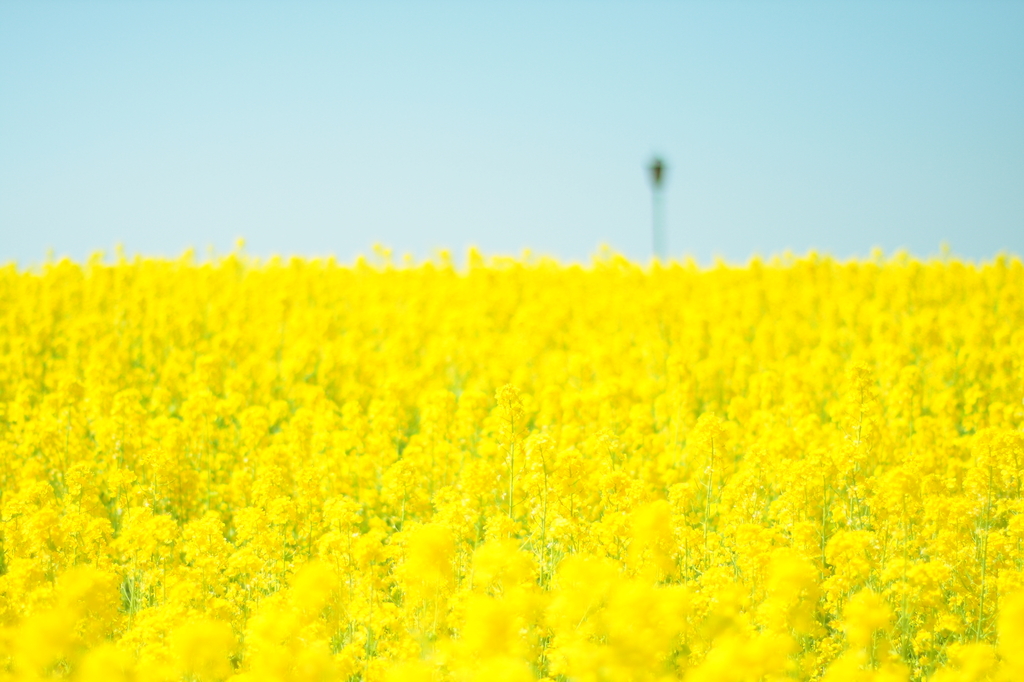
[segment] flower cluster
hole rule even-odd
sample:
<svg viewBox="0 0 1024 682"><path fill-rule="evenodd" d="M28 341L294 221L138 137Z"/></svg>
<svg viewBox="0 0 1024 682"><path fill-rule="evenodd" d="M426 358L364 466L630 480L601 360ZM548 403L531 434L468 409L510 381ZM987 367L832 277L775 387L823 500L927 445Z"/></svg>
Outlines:
<svg viewBox="0 0 1024 682"><path fill-rule="evenodd" d="M1008 256L983 264L893 256L843 262L813 254L703 269L690 262L644 266L605 252L585 267L538 258L485 258L473 251L461 269L443 252L430 262L395 265L382 249L373 261L253 259L239 252L208 262L134 258L50 262L35 270L0 268L0 680L470 682L531 680L737 682L748 680L1008 681L1024 679L1024 267Z"/></svg>

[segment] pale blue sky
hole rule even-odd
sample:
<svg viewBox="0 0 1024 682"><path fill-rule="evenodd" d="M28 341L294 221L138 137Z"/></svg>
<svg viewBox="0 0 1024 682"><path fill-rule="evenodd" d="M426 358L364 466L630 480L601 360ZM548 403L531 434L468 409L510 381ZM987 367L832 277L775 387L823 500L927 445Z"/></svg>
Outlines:
<svg viewBox="0 0 1024 682"><path fill-rule="evenodd" d="M177 255L190 246L226 251L243 235L252 254L333 254L346 261L378 242L424 257L435 247L514 253L525 247L569 259L586 259L603 242L637 259L650 255L650 191L644 167L655 152L668 160L666 204L670 254L744 261L751 255L818 249L843 257L904 247L921 256L937 253L941 239L966 258L987 259L1002 249L1024 254L1024 2L446 2L16 2L0 0L0 262L38 263L49 249L78 258L121 242L130 253Z"/></svg>

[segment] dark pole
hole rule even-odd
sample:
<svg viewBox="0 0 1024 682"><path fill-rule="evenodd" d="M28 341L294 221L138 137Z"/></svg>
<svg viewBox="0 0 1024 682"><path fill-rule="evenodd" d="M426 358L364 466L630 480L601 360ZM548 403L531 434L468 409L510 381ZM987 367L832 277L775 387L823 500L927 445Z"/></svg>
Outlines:
<svg viewBox="0 0 1024 682"><path fill-rule="evenodd" d="M652 206L652 243L654 256L661 260L665 260L667 250L664 217L663 183L667 168L661 158L655 157L648 168L652 184L653 197Z"/></svg>

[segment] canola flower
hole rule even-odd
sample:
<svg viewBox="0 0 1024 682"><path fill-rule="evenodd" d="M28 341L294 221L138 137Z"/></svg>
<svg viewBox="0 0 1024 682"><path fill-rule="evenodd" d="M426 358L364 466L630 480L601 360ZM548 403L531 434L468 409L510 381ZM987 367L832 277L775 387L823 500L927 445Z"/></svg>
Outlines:
<svg viewBox="0 0 1024 682"><path fill-rule="evenodd" d="M36 270L0 268L0 679L135 680L587 681L918 680L1024 680L1024 265L1015 257L981 264L892 256L842 262L815 254L701 269L689 262L643 266L606 252L585 267L530 257L487 259L473 251L462 269L443 253L431 262L395 266L383 250L375 261L251 259L239 252L203 264L184 258L49 263Z"/></svg>

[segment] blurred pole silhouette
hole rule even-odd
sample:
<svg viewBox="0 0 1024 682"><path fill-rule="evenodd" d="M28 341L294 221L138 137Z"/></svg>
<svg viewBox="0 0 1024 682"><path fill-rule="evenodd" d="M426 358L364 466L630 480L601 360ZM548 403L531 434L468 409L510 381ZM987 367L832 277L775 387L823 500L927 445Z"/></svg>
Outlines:
<svg viewBox="0 0 1024 682"><path fill-rule="evenodd" d="M661 158L655 157L648 168L652 184L653 199L652 204L652 235L653 255L660 260L665 260L667 249L665 227L663 184L667 168Z"/></svg>

